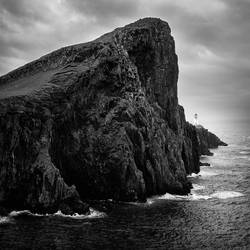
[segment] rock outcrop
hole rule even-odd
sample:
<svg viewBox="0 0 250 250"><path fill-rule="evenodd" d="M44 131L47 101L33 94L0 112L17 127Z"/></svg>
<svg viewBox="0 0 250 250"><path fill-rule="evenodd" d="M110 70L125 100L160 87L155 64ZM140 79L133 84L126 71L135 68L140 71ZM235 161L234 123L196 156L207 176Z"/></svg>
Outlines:
<svg viewBox="0 0 250 250"><path fill-rule="evenodd" d="M186 122L183 108L178 104L177 91L178 67L174 41L167 23L159 19L146 18L121 28L117 29L91 42L62 48L5 75L0 78L0 202L5 207L46 211L61 209L67 213L87 211L88 207L83 201L89 199L110 199L128 201L144 201L147 196L168 192L182 194L187 194L192 186L187 179L187 174L199 172L199 157L206 152L205 148L222 144L205 130L199 131L192 125Z"/></svg>
<svg viewBox="0 0 250 250"><path fill-rule="evenodd" d="M197 134L199 142L200 154L203 155L208 155L212 156L214 154L208 149L216 148L219 146L227 146L227 144L222 141L214 134L210 132L206 129L200 125L196 127Z"/></svg>

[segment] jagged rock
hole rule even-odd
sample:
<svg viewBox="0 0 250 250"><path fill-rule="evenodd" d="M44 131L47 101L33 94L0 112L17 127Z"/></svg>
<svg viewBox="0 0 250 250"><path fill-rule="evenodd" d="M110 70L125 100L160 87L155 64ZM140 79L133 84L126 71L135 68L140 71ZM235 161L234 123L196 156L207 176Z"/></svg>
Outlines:
<svg viewBox="0 0 250 250"><path fill-rule="evenodd" d="M192 186L186 178L187 174L199 172L199 157L205 147L215 146L216 142L211 136L201 134L195 127L186 122L183 108L178 105L177 90L178 68L174 42L167 23L159 19L146 18L126 26L115 30L91 42L62 48L5 75L0 78L0 152L0 205L37 210L49 210L62 209L67 213L87 211L88 206L81 201L88 199L110 199L125 201L145 200L147 196L166 192L182 194L187 194Z"/></svg>
<svg viewBox="0 0 250 250"><path fill-rule="evenodd" d="M0 178L0 197L1 205L10 209L29 209L33 211L44 213L51 212L55 212L59 209L67 213L82 212L88 211L88 206L81 201L77 192L74 186L70 187L65 183L58 170L52 162L48 151L52 122L50 119L44 121L42 114L34 107L33 112L18 112L21 110L25 110L28 106L22 106L23 104L27 105L26 101L23 103L16 100L7 99L0 102L5 108L9 106L13 108L16 106L16 112L7 112L0 117L0 153L1 157Z"/></svg>
<svg viewBox="0 0 250 250"><path fill-rule="evenodd" d="M206 155L211 156L214 154L208 149L216 148L219 146L227 146L227 144L220 140L217 136L210 132L208 130L201 126L197 126L196 129L199 142L200 154L202 155Z"/></svg>
<svg viewBox="0 0 250 250"><path fill-rule="evenodd" d="M210 164L205 162L200 162L200 164L199 162L200 166L210 166Z"/></svg>

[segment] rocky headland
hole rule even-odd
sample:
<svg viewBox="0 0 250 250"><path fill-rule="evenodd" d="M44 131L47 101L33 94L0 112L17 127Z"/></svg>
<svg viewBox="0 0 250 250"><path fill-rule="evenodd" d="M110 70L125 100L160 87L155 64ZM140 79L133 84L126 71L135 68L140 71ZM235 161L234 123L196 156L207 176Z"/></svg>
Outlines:
<svg viewBox="0 0 250 250"><path fill-rule="evenodd" d="M178 103L177 91L178 65L174 41L168 24L160 19L152 18L145 18L109 33L91 42L61 48L5 75L0 78L0 206L9 209L27 209L38 212L54 212L60 209L64 213L83 213L88 211L86 200L112 199L119 201L145 201L148 196L166 193L189 194L191 187L186 175L193 173L198 173L200 169L200 154L210 154L209 149L225 144L217 137L204 128L196 128L185 120L184 109Z"/></svg>

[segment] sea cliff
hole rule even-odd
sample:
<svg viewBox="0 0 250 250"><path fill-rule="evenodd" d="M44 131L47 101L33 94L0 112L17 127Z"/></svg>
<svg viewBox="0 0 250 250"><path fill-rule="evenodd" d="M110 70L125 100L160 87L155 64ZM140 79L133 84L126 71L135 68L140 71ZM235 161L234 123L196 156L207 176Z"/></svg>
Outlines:
<svg viewBox="0 0 250 250"><path fill-rule="evenodd" d="M61 48L5 75L0 78L0 206L10 209L29 209L33 211L53 212L59 209L66 213L82 213L88 211L88 205L83 201L94 199L110 199L122 201L145 201L148 196L166 193L188 194L192 186L187 178L188 174L199 172L199 158L201 154L209 154L209 148L224 144L205 129L198 129L186 121L183 108L178 103L177 91L178 65L174 41L168 24L160 19L152 18L145 18L126 26L115 30L91 42Z"/></svg>

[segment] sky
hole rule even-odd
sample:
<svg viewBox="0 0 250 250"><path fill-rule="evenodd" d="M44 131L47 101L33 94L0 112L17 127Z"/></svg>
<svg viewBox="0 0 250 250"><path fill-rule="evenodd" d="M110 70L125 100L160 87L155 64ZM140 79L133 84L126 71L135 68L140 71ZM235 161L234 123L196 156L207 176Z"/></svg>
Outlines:
<svg viewBox="0 0 250 250"><path fill-rule="evenodd" d="M178 92L180 104L184 106L187 120L192 121L194 113L198 113L200 123L212 130L232 124L236 127L239 122L250 121L250 0L125 0L0 0L0 76L7 72L54 50L67 45L86 42L114 29L148 16L161 18L169 23L176 43L176 50L179 60L179 72Z"/></svg>

